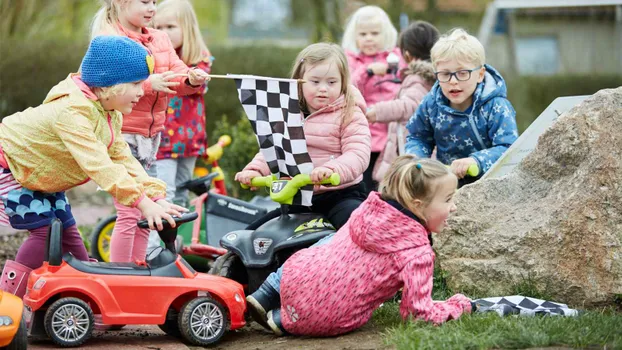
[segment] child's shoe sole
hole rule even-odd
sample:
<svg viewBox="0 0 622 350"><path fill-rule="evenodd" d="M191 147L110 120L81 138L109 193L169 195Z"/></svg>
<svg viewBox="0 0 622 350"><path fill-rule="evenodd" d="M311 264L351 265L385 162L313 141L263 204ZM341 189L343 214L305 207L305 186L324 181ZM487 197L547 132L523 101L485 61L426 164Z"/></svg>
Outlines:
<svg viewBox="0 0 622 350"><path fill-rule="evenodd" d="M274 321L272 317L272 310L268 312L267 317L267 322L269 326L269 328L275 335L280 337L284 335L282 331Z"/></svg>
<svg viewBox="0 0 622 350"><path fill-rule="evenodd" d="M246 297L247 304L247 308L249 313L255 322L259 324L269 331L273 331L271 327L268 322L267 317L266 311L263 307L253 296L250 295Z"/></svg>

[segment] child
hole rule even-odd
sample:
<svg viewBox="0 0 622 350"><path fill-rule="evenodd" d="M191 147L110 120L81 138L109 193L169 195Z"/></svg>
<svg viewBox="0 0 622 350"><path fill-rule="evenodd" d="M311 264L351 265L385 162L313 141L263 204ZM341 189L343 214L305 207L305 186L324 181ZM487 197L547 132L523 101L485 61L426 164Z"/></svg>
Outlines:
<svg viewBox="0 0 622 350"><path fill-rule="evenodd" d="M430 232L441 232L449 215L456 210L453 198L458 181L447 167L433 159L418 159L411 155L404 155L397 158L388 170L377 192L372 192L347 223L329 242L299 251L287 260L281 269L270 275L258 290L247 298L249 312L278 336L286 333L314 336L331 336L345 333L361 327L371 318L373 311L403 287L400 314L405 320L409 315L437 324L460 317L462 313L471 311L471 301L460 293L443 302L433 301L431 297L433 283L434 253L431 245Z"/></svg>
<svg viewBox="0 0 622 350"><path fill-rule="evenodd" d="M203 94L208 90L205 84L202 89L196 93L183 96L176 96L170 99L164 124L165 128L157 155L157 161L158 177L167 184L167 200L177 203L185 203L187 199L187 190L178 189L179 184L191 179L197 158L205 154L206 147L205 112ZM209 74L213 58L209 52L203 40L192 4L187 0L166 0L158 4L155 22L156 28L168 34L174 48L185 64L191 67L197 67Z"/></svg>
<svg viewBox="0 0 622 350"><path fill-rule="evenodd" d="M161 218L175 224L170 214L178 215L183 208L165 202L165 183L150 177L133 157L127 144L120 136L123 113L129 113L143 94L142 84L153 69L153 59L142 46L127 38L115 36L101 36L93 39L82 62L80 74L71 74L51 90L42 105L5 117L0 124L0 209L0 222L18 229L27 229L31 233L18 251L15 260L6 262L0 283L1 289L23 297L30 271L41 266L45 255L46 239L50 223L53 218L59 218L63 224L63 252L69 252L81 260L88 260L88 256L65 196L64 191L84 183L91 179L124 205L135 208L148 219L152 228L154 222L161 229Z"/></svg>
<svg viewBox="0 0 622 350"><path fill-rule="evenodd" d="M383 123L388 124L388 139L373 168L372 176L374 181L380 182L390 165L397 156L404 153L404 148L407 132L405 125L425 96L430 90L435 81L435 75L430 60L430 50L441 34L431 23L423 21L415 21L400 34L398 41L402 55L408 64L407 68L402 71L402 82L400 90L394 100L379 102L367 110L367 118L370 123Z"/></svg>
<svg viewBox="0 0 622 350"><path fill-rule="evenodd" d="M472 178L464 178L469 165L475 164L480 168L480 174L485 173L516 139L518 135L514 109L507 98L507 90L504 80L496 70L485 62L484 48L478 40L461 29L456 29L440 38L431 50L431 57L438 83L431 90L408 123L407 128L409 132L406 145L406 152L414 154L419 157L429 157L436 145L438 159L447 165L451 165L451 169L461 181L461 185L476 180Z"/></svg>
<svg viewBox="0 0 622 350"><path fill-rule="evenodd" d="M313 182L318 182L329 177L333 173L338 173L341 178L341 185L333 187L316 186L313 197L311 211L323 214L334 227L338 228L344 225L352 213L366 198L364 186L361 184L362 174L369 161L370 145L370 134L368 125L364 115L365 103L355 87L347 84L350 79L346 57L338 45L326 43L317 43L309 46L300 52L294 64L292 78L305 80L299 87L300 105L304 118L304 130L309 154L315 167L310 175ZM258 153L252 161L240 172L236 174L235 180L248 185L253 177L270 175L270 170L261 153ZM249 227L256 228L262 223L280 214L280 210L275 210ZM294 207L290 212L304 209Z"/></svg>
<svg viewBox="0 0 622 350"><path fill-rule="evenodd" d="M389 72L389 66L386 59L390 54L399 56L399 67L403 69L405 65L396 46L397 32L386 13L378 6L364 6L357 10L351 17L344 32L342 44L348 58L348 62L352 77L352 82L362 93L368 107L372 107L378 102L392 100L400 88L399 84L389 82L379 83L387 77L383 77ZM372 172L377 159L385 147L388 137L388 127L386 123L371 123L370 127L372 144L370 161L366 168L364 175L364 182L369 192L378 186L372 178Z"/></svg>
<svg viewBox="0 0 622 350"><path fill-rule="evenodd" d="M148 172L152 176L157 177L156 167L152 167L160 142L160 133L164 128L165 113L168 103L166 94L176 94L185 95L197 93L208 78L207 74L202 69L189 69L177 55L167 34L161 31L147 27L155 15L156 11L155 1L135 0L104 0L104 5L95 16L92 26L92 37L105 34L126 36L146 47L155 59L154 72L144 84L144 95L129 113L125 114L122 127L123 137L128 143L133 154ZM117 218L111 239L110 262L127 262L144 259L146 254L149 230L137 228L137 222L141 217L140 212L133 208L125 206L116 201Z"/></svg>

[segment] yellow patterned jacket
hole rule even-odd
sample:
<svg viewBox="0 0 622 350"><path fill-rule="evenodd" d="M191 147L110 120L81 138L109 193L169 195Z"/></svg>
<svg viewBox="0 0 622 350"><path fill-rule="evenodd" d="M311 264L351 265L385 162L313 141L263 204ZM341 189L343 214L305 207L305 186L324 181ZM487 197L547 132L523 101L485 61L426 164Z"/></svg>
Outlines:
<svg viewBox="0 0 622 350"><path fill-rule="evenodd" d="M51 89L44 101L40 106L19 112L3 119L0 125L0 145L13 176L24 188L45 192L58 192L67 190L86 182L91 179L125 206L136 206L145 195L153 199L164 198L166 186L162 181L149 177L141 165L132 155L129 147L121 135L123 118L121 113L117 111L108 112L104 110L97 98L75 74L70 74L66 79Z"/></svg>

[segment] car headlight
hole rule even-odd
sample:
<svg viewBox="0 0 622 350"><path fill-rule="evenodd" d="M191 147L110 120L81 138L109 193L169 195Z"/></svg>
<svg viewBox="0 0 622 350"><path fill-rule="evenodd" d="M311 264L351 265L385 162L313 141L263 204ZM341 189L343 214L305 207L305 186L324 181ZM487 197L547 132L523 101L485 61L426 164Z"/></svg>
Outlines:
<svg viewBox="0 0 622 350"><path fill-rule="evenodd" d="M243 299L242 298L238 293L235 293L234 297L236 301L237 302L242 303Z"/></svg>
<svg viewBox="0 0 622 350"><path fill-rule="evenodd" d="M11 317L7 316L0 316L0 326L8 326L14 323Z"/></svg>

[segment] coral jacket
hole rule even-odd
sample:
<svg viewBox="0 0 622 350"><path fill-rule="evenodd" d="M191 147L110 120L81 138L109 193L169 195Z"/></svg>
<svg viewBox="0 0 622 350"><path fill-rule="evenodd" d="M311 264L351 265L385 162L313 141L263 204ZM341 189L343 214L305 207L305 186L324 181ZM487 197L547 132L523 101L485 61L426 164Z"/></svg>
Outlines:
<svg viewBox="0 0 622 350"><path fill-rule="evenodd" d="M150 81L146 80L143 84L144 95L134 107L131 113L124 116L124 121L122 131L126 133L140 134L146 137L153 137L164 129L165 113L168 106L168 94L161 92L157 92L152 89ZM168 71L183 74L188 74L189 68L178 56L168 36L165 32L150 28L142 28L143 33L139 34L128 31L119 26L120 31L131 39L145 46L153 57L155 62L154 73L158 74ZM193 87L187 83L187 77L182 76L170 80L181 84L169 88L176 91L176 95L187 95L199 92L203 86Z"/></svg>
<svg viewBox="0 0 622 350"><path fill-rule="evenodd" d="M382 199L377 192L372 192L364 203L352 213L351 218L335 235L329 243L299 251L284 263L281 284L281 317L284 328L292 334L318 336L330 336L345 333L361 327L371 318L373 311L403 287L400 314L404 319L410 315L436 324L459 317L462 313L471 311L470 299L460 294L455 295L444 302L434 302L431 297L433 281L434 255L426 229L416 220Z"/></svg>
<svg viewBox="0 0 622 350"><path fill-rule="evenodd" d="M71 75L50 90L42 105L5 117L0 125L0 158L4 157L15 179L25 188L43 192L58 192L67 190L86 182L91 179L121 203L127 206L135 206L145 195L154 199L166 197L165 184L160 180L149 177L138 161L133 157L127 144L121 135L122 115L116 111L106 112L97 98L80 79L78 75Z"/></svg>
<svg viewBox="0 0 622 350"><path fill-rule="evenodd" d="M307 149L313 163L314 168L321 166L326 167L339 174L341 178L341 186L317 186L315 193L341 189L359 183L362 179L362 175L369 163L370 153L370 132L364 112L366 109L365 102L356 87L350 86L356 102L351 119L348 123L344 123L342 115L345 104L343 95L331 104L309 115L302 123L307 145ZM243 170L256 170L264 176L270 175L270 170L262 154L258 153L254 158Z"/></svg>

